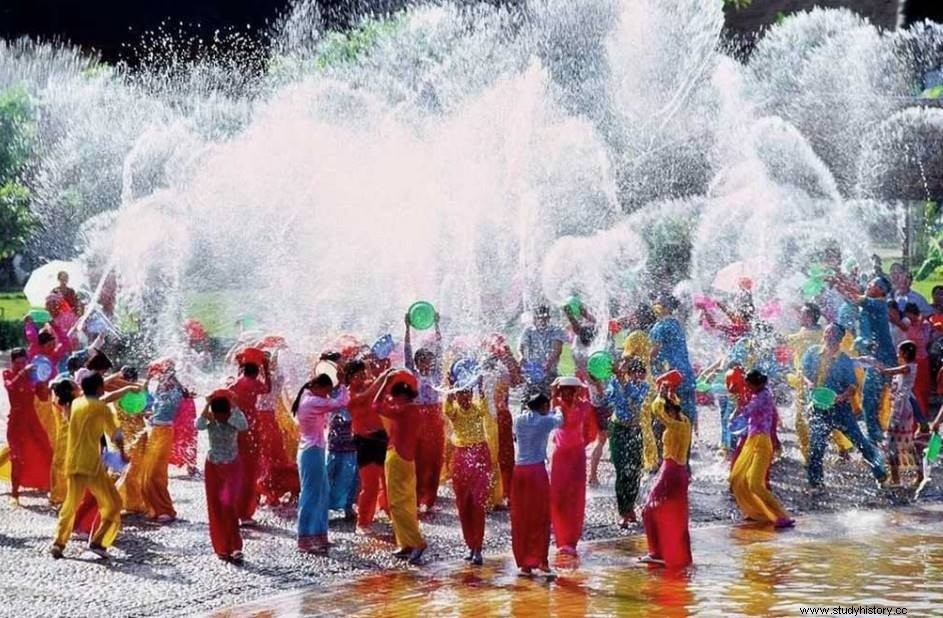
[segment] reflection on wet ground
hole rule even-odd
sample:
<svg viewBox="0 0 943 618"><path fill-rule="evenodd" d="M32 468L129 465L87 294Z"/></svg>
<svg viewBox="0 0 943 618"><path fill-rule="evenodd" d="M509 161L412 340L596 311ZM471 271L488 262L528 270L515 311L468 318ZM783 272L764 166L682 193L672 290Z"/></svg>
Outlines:
<svg viewBox="0 0 943 618"><path fill-rule="evenodd" d="M642 566L635 559L645 551L643 537L589 544L582 548L580 558L557 561L558 578L553 582L518 577L510 557L491 558L482 569L454 563L433 564L411 571L380 573L217 612L215 616L229 618L309 615L326 616L451 616L481 618L488 616L584 616L799 615L799 607L869 605L907 607L909 616L939 615L943 610L943 505L933 505L895 511L857 511L801 518L795 530L783 532L756 526L722 526L692 530L696 566L688 571L674 573Z"/></svg>

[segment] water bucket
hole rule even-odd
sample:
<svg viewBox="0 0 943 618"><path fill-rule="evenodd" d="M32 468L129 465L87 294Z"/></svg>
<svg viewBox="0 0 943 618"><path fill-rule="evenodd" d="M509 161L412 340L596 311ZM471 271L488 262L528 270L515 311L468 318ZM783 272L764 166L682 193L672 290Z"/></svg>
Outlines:
<svg viewBox="0 0 943 618"><path fill-rule="evenodd" d="M119 400L119 404L122 410L128 414L133 415L140 414L146 409L148 401L148 393L144 391L133 391L124 394Z"/></svg>
<svg viewBox="0 0 943 618"><path fill-rule="evenodd" d="M592 377L598 380L607 380L612 376L614 360L612 355L609 351L601 350L590 355L587 360L587 371Z"/></svg>
<svg viewBox="0 0 943 618"><path fill-rule="evenodd" d="M436 312L434 306L430 303L426 301L417 301L410 306L408 310L408 314L410 325L417 330L425 330L430 328L434 325Z"/></svg>
<svg viewBox="0 0 943 618"><path fill-rule="evenodd" d="M581 315L582 304L578 296L572 295L567 301L564 307L572 316L577 317Z"/></svg>
<svg viewBox="0 0 943 618"><path fill-rule="evenodd" d="M41 326L52 321L52 317L49 311L44 308L33 308L28 311L26 315L31 318L34 323Z"/></svg>
<svg viewBox="0 0 943 618"><path fill-rule="evenodd" d="M726 381L722 382L715 382L710 385L710 393L717 395L725 395L729 394L728 387L727 389Z"/></svg>
<svg viewBox="0 0 943 618"><path fill-rule="evenodd" d="M837 398L837 394L833 390L826 387L819 387L812 390L810 397L814 407L827 410L833 407Z"/></svg>
<svg viewBox="0 0 943 618"><path fill-rule="evenodd" d="M109 450L103 453L102 457L102 461L105 467L110 471L120 474L126 468L128 464L124 461L119 452Z"/></svg>
<svg viewBox="0 0 943 618"><path fill-rule="evenodd" d="M31 360L32 367L31 374L31 378L34 383L45 382L49 380L52 377L54 369L51 360L47 357L43 355L37 355Z"/></svg>
<svg viewBox="0 0 943 618"><path fill-rule="evenodd" d="M477 361L471 358L462 358L453 363L450 370L453 385L456 389L463 390L471 387L477 379L479 375L479 369Z"/></svg>
<svg viewBox="0 0 943 618"><path fill-rule="evenodd" d="M712 388L712 384L708 382L704 379L696 381L696 391L700 393L707 393L711 392Z"/></svg>
<svg viewBox="0 0 943 618"><path fill-rule="evenodd" d="M814 277L807 280L802 286L801 290L803 297L807 300L815 299L825 288L825 282L820 278L814 278Z"/></svg>
<svg viewBox="0 0 943 618"><path fill-rule="evenodd" d="M926 460L932 463L936 461L940 455L941 449L943 446L943 439L938 433L934 433L929 440L925 453Z"/></svg>
<svg viewBox="0 0 943 618"><path fill-rule="evenodd" d="M376 358L381 360L389 358L394 348L394 343L393 338L389 333L379 338L371 347L371 351Z"/></svg>

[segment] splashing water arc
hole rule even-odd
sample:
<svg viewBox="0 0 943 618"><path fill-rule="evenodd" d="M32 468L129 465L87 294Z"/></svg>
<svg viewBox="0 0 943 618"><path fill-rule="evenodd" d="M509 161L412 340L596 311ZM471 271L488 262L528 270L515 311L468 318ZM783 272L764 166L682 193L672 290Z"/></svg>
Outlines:
<svg viewBox="0 0 943 618"><path fill-rule="evenodd" d="M871 226L889 216L894 178L915 173L899 166L928 150L913 142L940 138L940 111L901 112L924 62L940 62L942 34L936 27L885 34L846 10L818 10L789 17L763 35L749 61L739 61L725 49L721 0L532 0L522 8L423 6L370 22L348 35L320 32L316 9L302 3L280 24L266 72L246 78L228 58L209 57L180 70L168 70L165 57L134 73L98 64L72 49L27 43L1 44L0 88L23 87L41 111L29 181L42 231L39 254L78 254L94 274L115 273L122 310L147 321L156 347L174 347L191 306L209 294L229 321L243 315L299 344L342 331L374 336L401 327L403 312L417 298L433 302L452 336L512 326L521 312L543 299L560 306L573 294L604 319L615 304L661 285L707 290L717 270L737 260L754 265L756 290L765 297L795 298L798 275L826 239L838 242L849 255L865 260Z"/></svg>

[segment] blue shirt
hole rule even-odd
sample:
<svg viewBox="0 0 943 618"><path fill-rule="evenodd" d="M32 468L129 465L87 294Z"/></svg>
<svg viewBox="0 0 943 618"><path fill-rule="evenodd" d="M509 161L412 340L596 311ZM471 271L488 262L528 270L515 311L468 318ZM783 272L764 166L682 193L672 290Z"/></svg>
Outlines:
<svg viewBox="0 0 943 618"><path fill-rule="evenodd" d="M563 422L563 417L559 412L543 415L527 409L515 417L513 424L514 433L516 441L516 464L523 465L542 463L546 460L548 437L551 431L561 426Z"/></svg>
<svg viewBox="0 0 943 618"><path fill-rule="evenodd" d="M838 394L845 392L851 386L857 384L853 361L843 352L838 352L832 360L820 385L828 388ZM802 369L804 376L815 384L819 385L818 376L823 349L820 345L810 347L802 357Z"/></svg>
<svg viewBox="0 0 943 618"><path fill-rule="evenodd" d="M153 411L149 421L152 426L164 426L172 424L176 415L178 409L183 399L183 391L178 387L174 386L167 389L160 389L154 394Z"/></svg>
<svg viewBox="0 0 943 618"><path fill-rule="evenodd" d="M248 426L247 420L243 413L237 408L233 407L229 417L226 422L220 422L215 420L209 421L201 415L197 418L196 425L197 430L206 430L209 438L209 450L207 454L207 460L213 463L223 464L235 460L238 454L238 433L247 430Z"/></svg>
<svg viewBox="0 0 943 618"><path fill-rule="evenodd" d="M609 380L605 390L605 396L606 402L616 419L623 423L638 423L641 411L641 407L649 391L649 386L647 382L628 382L623 385L614 377Z"/></svg>
<svg viewBox="0 0 943 618"><path fill-rule="evenodd" d="M872 354L882 363L888 366L895 366L897 361L896 351L890 331L888 309L886 301L867 297L863 297L859 302L860 310L858 337L864 341L869 350L858 350L866 354Z"/></svg>
<svg viewBox="0 0 943 618"><path fill-rule="evenodd" d="M653 344L659 347L653 361L653 372L660 373L673 369L677 370L687 379L693 380L694 374L689 358L684 330L679 321L673 317L666 317L659 321L652 327L649 336Z"/></svg>
<svg viewBox="0 0 943 618"><path fill-rule="evenodd" d="M522 354L522 361L537 361L542 365L546 363L550 357L556 342L565 343L567 338L565 333L561 328L551 325L540 328L533 326L527 327L522 333L519 346Z"/></svg>

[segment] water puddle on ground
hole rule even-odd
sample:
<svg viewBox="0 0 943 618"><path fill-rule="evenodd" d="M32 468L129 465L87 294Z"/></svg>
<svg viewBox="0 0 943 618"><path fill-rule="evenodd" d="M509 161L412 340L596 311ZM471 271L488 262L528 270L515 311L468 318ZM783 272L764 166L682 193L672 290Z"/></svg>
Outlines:
<svg viewBox="0 0 943 618"><path fill-rule="evenodd" d="M592 543L582 548L579 562L557 562L558 578L552 582L518 577L510 557L491 558L482 569L454 563L431 564L412 571L380 573L326 587L302 591L212 614L224 618L292 616L452 616L476 618L495 616L627 616L749 615L798 616L800 607L829 607L867 605L908 608L907 616L943 615L943 504L896 511L858 511L802 517L794 531L781 532L750 526L700 528L692 532L695 567L679 574L640 566L635 559L645 551L644 538Z"/></svg>

